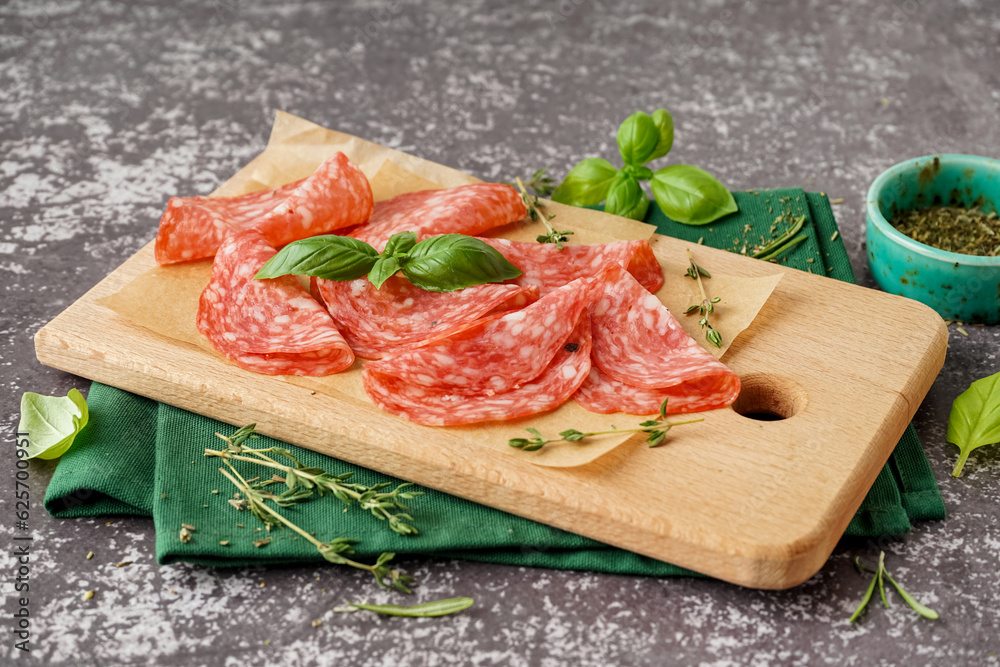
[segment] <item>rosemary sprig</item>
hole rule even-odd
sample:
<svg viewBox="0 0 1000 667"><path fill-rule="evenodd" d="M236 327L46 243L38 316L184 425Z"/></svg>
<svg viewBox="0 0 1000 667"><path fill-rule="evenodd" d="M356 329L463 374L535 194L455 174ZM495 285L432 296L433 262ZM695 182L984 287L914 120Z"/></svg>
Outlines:
<svg viewBox="0 0 1000 667"><path fill-rule="evenodd" d="M666 410L668 399L664 399L659 408L659 420L648 420L641 422L637 428L629 429L615 429L593 432L584 432L574 429L569 429L559 433L559 438L545 438L537 429L529 427L525 429L535 437L531 438L514 438L509 440L508 445L526 451L537 451L547 444L561 441L576 442L588 437L611 434L632 433L641 432L649 434L646 440L650 447L657 447L663 443L669 430L675 426L694 423L703 421L703 418L672 422L666 420Z"/></svg>
<svg viewBox="0 0 1000 667"><path fill-rule="evenodd" d="M933 620L940 618L938 613L920 603L907 592L900 585L888 572L884 564L885 554L883 550L879 555L879 560L876 571L867 568L861 563L860 558L855 558L855 565L861 575L867 572L874 574L860 605L848 620L852 623L862 615L873 596L874 591L877 585L883 605L888 609L889 603L885 592L884 581L887 579L911 608L923 617Z"/></svg>
<svg viewBox="0 0 1000 667"><path fill-rule="evenodd" d="M223 461L229 469L219 468L220 472L234 484L245 500L247 508L267 526L284 525L297 533L315 546L324 559L331 563L345 565L370 572L380 586L396 589L406 593L412 592L408 585L414 582L413 578L398 570L391 568L388 564L396 554L389 552L383 552L372 565L361 563L347 557L354 553L353 545L357 540L339 537L327 542L322 542L309 533L292 522L266 503L266 496L243 477L227 459Z"/></svg>
<svg viewBox="0 0 1000 667"><path fill-rule="evenodd" d="M539 197L539 192L536 188L536 194L532 195L529 194L520 178L516 178L515 181L527 210L527 216L532 221L542 221L548 233L536 236L536 241L540 243L554 243L558 249L563 250L563 243L568 242L568 236L573 234L572 230L556 231L549 222L556 215L548 213L545 209L546 204Z"/></svg>
<svg viewBox="0 0 1000 667"><path fill-rule="evenodd" d="M348 506L355 502L364 510L368 510L378 519L387 521L390 529L401 535L415 535L419 532L410 522L414 521L403 501L422 495L421 491L406 491L414 484L405 482L389 492L390 483L383 483L372 486L347 482L354 473L335 475L325 472L322 468L305 466L293 456L289 450L279 447L253 449L243 445L248 438L256 438L255 423L240 428L233 436L227 437L217 433L227 444L226 449L220 450L205 449L205 456L244 461L282 471L285 477L275 476L268 480L255 483L254 488L261 493L263 498L270 500L281 507L287 507L311 499L315 494L321 497L329 493ZM271 484L284 484L287 488L284 492L277 494L263 490ZM275 454L289 459L295 467L277 461L267 454Z"/></svg>
<svg viewBox="0 0 1000 667"><path fill-rule="evenodd" d="M755 250L750 257L767 261L773 260L785 252L793 248L807 239L806 235L795 236L802 230L806 219L804 214L796 219L788 229L770 242ZM780 216L777 220L781 220Z"/></svg>
<svg viewBox="0 0 1000 667"><path fill-rule="evenodd" d="M721 301L721 297L708 298L701 277L711 278L710 274L703 268L696 264L689 249L688 251L689 264L685 275L697 281L702 300L699 304L692 304L683 313L688 314L698 311L701 316L699 323L702 329L705 330L706 340L717 347L721 348L722 342L721 334L710 324L708 316L714 312L715 305Z"/></svg>

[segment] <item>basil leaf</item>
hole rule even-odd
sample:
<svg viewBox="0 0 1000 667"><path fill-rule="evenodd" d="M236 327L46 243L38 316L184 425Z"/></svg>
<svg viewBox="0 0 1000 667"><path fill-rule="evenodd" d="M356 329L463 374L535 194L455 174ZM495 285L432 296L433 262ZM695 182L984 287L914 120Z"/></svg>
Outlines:
<svg viewBox="0 0 1000 667"><path fill-rule="evenodd" d="M605 212L637 220L642 220L647 212L650 200L636 178L621 171L612 184L610 188L605 206Z"/></svg>
<svg viewBox="0 0 1000 667"><path fill-rule="evenodd" d="M405 231L394 234L389 238L381 255L386 257L393 256L404 255L409 252L416 243L418 238L416 233L412 231Z"/></svg>
<svg viewBox="0 0 1000 667"><path fill-rule="evenodd" d="M552 194L552 200L561 203L580 207L597 205L607 197L608 190L617 173L617 169L609 162L601 158L586 158L576 165Z"/></svg>
<svg viewBox="0 0 1000 667"><path fill-rule="evenodd" d="M386 280L394 275L400 268L400 263L398 258L393 256L386 256L382 255L375 263L368 275L369 280L378 290Z"/></svg>
<svg viewBox="0 0 1000 667"><path fill-rule="evenodd" d="M384 604L349 603L350 607L365 610L384 615L410 617L439 617L459 612L471 607L474 603L473 598L463 597L458 597L409 606Z"/></svg>
<svg viewBox="0 0 1000 667"><path fill-rule="evenodd" d="M660 141L660 133L655 123L646 113L639 111L628 117L621 125L617 133L617 142L621 156L625 164L639 166L649 161Z"/></svg>
<svg viewBox="0 0 1000 667"><path fill-rule="evenodd" d="M364 242L354 238L334 235L323 235L300 240L289 244L263 265L253 278L257 279L274 278L285 275L307 275L329 280L343 281L356 279L365 276L373 267L379 255L373 247Z"/></svg>
<svg viewBox="0 0 1000 667"><path fill-rule="evenodd" d="M960 455L952 473L956 477L961 476L964 465L969 455L974 449L991 444L1000 443L1000 372L973 382L970 387L954 400L949 418L947 432L947 441L959 447Z"/></svg>
<svg viewBox="0 0 1000 667"><path fill-rule="evenodd" d="M656 127L659 135L658 143L647 161L655 160L666 155L671 150L673 142L673 120L671 114L666 109L658 109L651 114L651 119Z"/></svg>
<svg viewBox="0 0 1000 667"><path fill-rule="evenodd" d="M678 222L694 225L702 225L707 224L738 210L733 196L718 180L703 170L690 165L673 165L654 172L651 184L654 196L660 207L667 216Z"/></svg>
<svg viewBox="0 0 1000 667"><path fill-rule="evenodd" d="M402 266L403 275L416 286L427 291L448 292L479 284L498 282L519 277L523 273L491 246L476 238L458 234L447 234L422 240L413 247Z"/></svg>
<svg viewBox="0 0 1000 667"><path fill-rule="evenodd" d="M75 438L88 422L89 416L88 406L79 391L74 388L69 391L67 397L46 396L31 392L24 392L21 401L21 411L18 433L26 433L29 441L27 458L38 458L46 460L57 458L65 453L73 443Z"/></svg>

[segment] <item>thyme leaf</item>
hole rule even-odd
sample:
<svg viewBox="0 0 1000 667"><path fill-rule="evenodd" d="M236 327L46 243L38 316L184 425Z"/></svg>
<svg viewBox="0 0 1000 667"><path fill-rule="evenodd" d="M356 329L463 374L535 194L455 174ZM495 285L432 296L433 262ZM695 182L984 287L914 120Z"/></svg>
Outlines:
<svg viewBox="0 0 1000 667"><path fill-rule="evenodd" d="M710 314L714 313L715 304L721 302L721 297L708 298L701 277L711 278L711 274L695 262L690 250L688 250L689 265L686 271L685 275L697 281L702 300L699 304L690 305L683 314L691 314L696 311L702 316L698 323L704 331L708 342L717 347L721 348L722 342L721 334L712 326L708 319Z"/></svg>
<svg viewBox="0 0 1000 667"><path fill-rule="evenodd" d="M522 200L526 206L527 216L533 222L541 221L546 229L546 233L537 236L536 241L540 243L553 243L560 251L564 248L563 243L568 242L568 236L575 232L569 230L557 231L552 226L549 221L556 216L547 212L545 202L538 196L544 194L535 187L535 195L529 194L524 184L519 177L514 181L521 193Z"/></svg>

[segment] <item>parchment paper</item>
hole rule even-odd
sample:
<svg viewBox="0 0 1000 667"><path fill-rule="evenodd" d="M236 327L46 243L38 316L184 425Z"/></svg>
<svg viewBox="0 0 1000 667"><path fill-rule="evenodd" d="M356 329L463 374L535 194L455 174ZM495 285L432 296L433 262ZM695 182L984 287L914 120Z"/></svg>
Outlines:
<svg viewBox="0 0 1000 667"><path fill-rule="evenodd" d="M465 184L478 181L461 172L310 123L279 111L266 150L212 194L235 195L282 184L308 176L333 153L341 150L368 175L377 202L410 191ZM231 363L216 352L194 327L198 299L211 275L211 260L149 269L117 293L103 299L100 303L133 323L174 340L203 350L209 363ZM549 446L537 452L522 452L506 445L510 438L526 436L525 427L530 425L551 437L568 428L589 431L607 430L609 423L625 429L642 417L590 413L571 400L556 410L524 419L446 428L477 445L486 446L505 456L521 456L536 464L551 467L575 467L590 462L629 440L627 435L605 436L567 445ZM723 296L715 321L727 345L752 321L780 277L753 279L712 275L710 296ZM575 230L570 243L581 244L651 238L653 226L602 213L553 203L548 208L558 216L553 221L559 228ZM282 376L273 379L301 386L350 403L372 405L361 384L362 360L347 371L322 378ZM697 318L679 315L693 298L685 282L697 289L692 280L683 277L685 266L665 267L668 285L657 294L678 317L685 329L703 344L704 338L697 325ZM543 227L538 223L520 223L497 230L496 235L516 240L533 240ZM259 375L240 370L259 380Z"/></svg>

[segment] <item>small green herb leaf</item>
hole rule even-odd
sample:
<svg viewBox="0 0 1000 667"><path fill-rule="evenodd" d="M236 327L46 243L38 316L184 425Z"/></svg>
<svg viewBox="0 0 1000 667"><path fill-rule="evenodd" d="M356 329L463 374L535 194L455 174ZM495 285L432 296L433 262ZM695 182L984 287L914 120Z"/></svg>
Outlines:
<svg viewBox="0 0 1000 667"><path fill-rule="evenodd" d="M400 263L398 257L382 255L375 263L368 275L368 279L377 289L381 288L382 284L400 270Z"/></svg>
<svg viewBox="0 0 1000 667"><path fill-rule="evenodd" d="M865 610L871 599L875 590L876 585L878 582L878 576L873 576L866 592L860 604L848 621L852 623L860 617Z"/></svg>
<svg viewBox="0 0 1000 667"><path fill-rule="evenodd" d="M610 186L618 171L610 162L601 158L587 158L578 163L567 175L563 182L556 188L552 195L552 200L557 202L581 207L597 205L607 197Z"/></svg>
<svg viewBox="0 0 1000 667"><path fill-rule="evenodd" d="M26 392L22 395L21 406L21 416L17 433L26 433L29 441L27 458L54 459L62 455L69 449L78 433L86 426L89 416L87 404L78 390L72 388L66 397L45 396L32 392Z"/></svg>
<svg viewBox="0 0 1000 667"><path fill-rule="evenodd" d="M322 235L293 242L284 247L261 268L253 278L258 279L274 278L285 275L307 275L329 280L343 281L352 280L365 276L373 267L379 255L373 247L366 243L357 239L333 235Z"/></svg>
<svg viewBox="0 0 1000 667"><path fill-rule="evenodd" d="M619 172L609 190L605 207L605 212L636 220L642 220L647 212L650 200L636 178L624 172Z"/></svg>
<svg viewBox="0 0 1000 667"><path fill-rule="evenodd" d="M416 233L412 231L405 231L394 234L389 238L383 251L382 256L388 257L404 255L410 251L417 242L418 238Z"/></svg>
<svg viewBox="0 0 1000 667"><path fill-rule="evenodd" d="M666 109L657 109L651 116L652 121L656 127L659 134L659 140L653 152L650 156L647 161L655 160L666 155L671 150L673 142L673 120L671 114Z"/></svg>
<svg viewBox="0 0 1000 667"><path fill-rule="evenodd" d="M974 449L991 444L1000 443L1000 372L973 382L969 388L954 400L949 418L947 432L947 441L959 447L960 455L952 473L956 477L961 476L964 465L969 455Z"/></svg>
<svg viewBox="0 0 1000 667"><path fill-rule="evenodd" d="M620 126L617 133L617 142L620 154L626 165L642 165L649 161L660 141L661 135L654 121L645 112L639 111L629 116Z"/></svg>
<svg viewBox="0 0 1000 667"><path fill-rule="evenodd" d="M922 616L928 619L935 620L939 618L939 613L920 603L900 586L886 570L883 574L896 589L899 594L909 606Z"/></svg>
<svg viewBox="0 0 1000 667"><path fill-rule="evenodd" d="M402 270L407 279L416 286L427 291L448 292L479 284L500 282L521 276L522 272L491 246L476 238L457 234L447 234L425 239L414 246L409 252Z"/></svg>
<svg viewBox="0 0 1000 667"><path fill-rule="evenodd" d="M660 207L667 216L681 223L695 225L707 224L738 210L732 194L716 179L705 171L690 165L672 165L654 173L651 183L653 193Z"/></svg>
<svg viewBox="0 0 1000 667"><path fill-rule="evenodd" d="M474 604L473 598L463 597L458 597L409 606L384 604L348 603L350 607L389 616L414 617L438 617L456 613L469 608Z"/></svg>

